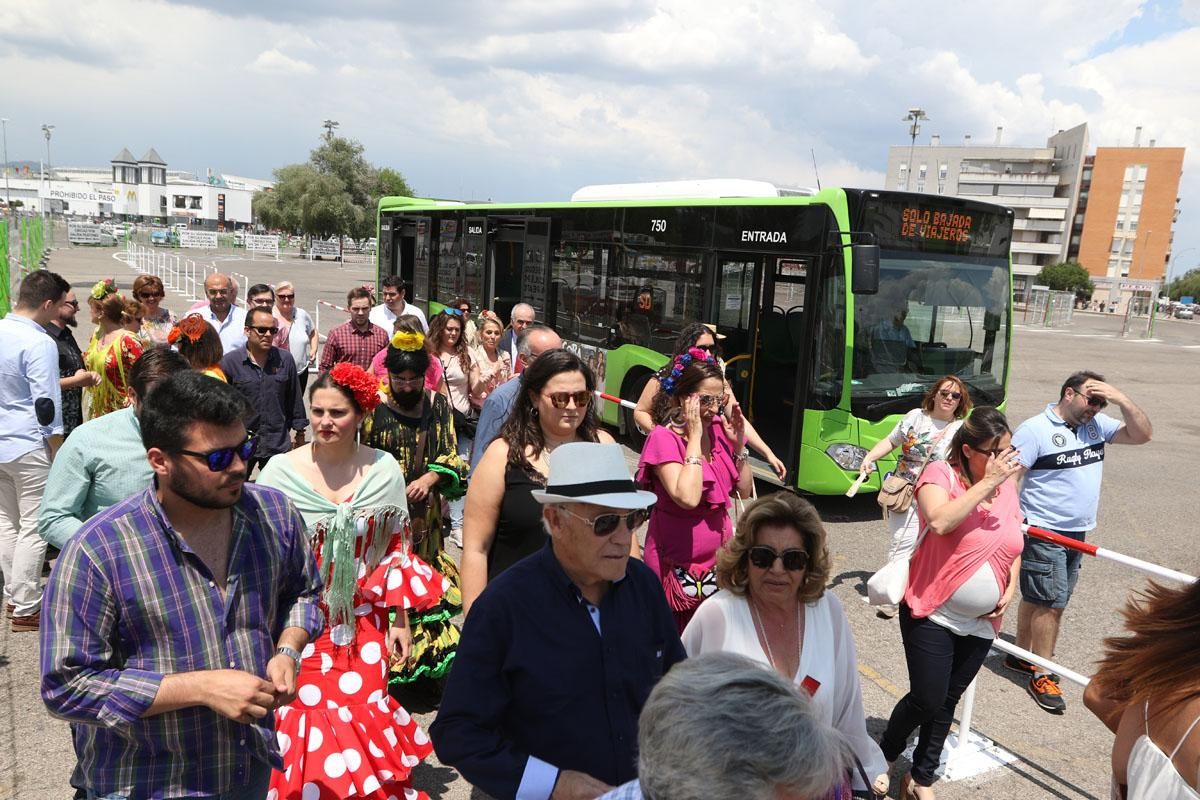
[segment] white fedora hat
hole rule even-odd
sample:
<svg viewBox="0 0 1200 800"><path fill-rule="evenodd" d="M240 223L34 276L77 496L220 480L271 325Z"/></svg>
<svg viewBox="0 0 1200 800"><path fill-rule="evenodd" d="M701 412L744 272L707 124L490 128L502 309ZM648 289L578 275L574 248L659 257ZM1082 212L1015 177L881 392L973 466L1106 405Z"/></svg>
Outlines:
<svg viewBox="0 0 1200 800"><path fill-rule="evenodd" d="M544 490L532 490L531 494L540 504L551 504L579 502L620 509L634 509L647 508L657 500L653 492L639 490L630 476L620 445L583 442L574 442L558 446L550 455L548 484Z"/></svg>

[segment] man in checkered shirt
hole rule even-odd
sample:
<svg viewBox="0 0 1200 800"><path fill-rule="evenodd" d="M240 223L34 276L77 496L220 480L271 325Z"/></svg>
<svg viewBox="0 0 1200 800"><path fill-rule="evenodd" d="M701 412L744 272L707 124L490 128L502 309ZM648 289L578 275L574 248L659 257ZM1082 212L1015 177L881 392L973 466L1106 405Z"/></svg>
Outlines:
<svg viewBox="0 0 1200 800"><path fill-rule="evenodd" d="M369 371L372 358L388 345L389 333L381 327L370 322L369 317L372 307L371 291L364 287L355 287L347 293L347 303L350 314L350 320L332 329L327 338L319 364L319 372L326 372L336 363L349 362Z"/></svg>

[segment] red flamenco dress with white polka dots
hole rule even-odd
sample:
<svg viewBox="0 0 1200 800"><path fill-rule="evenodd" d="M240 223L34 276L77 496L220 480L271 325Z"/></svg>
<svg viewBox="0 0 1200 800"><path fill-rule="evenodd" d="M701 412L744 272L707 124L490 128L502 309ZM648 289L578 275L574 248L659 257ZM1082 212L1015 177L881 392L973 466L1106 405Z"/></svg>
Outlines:
<svg viewBox="0 0 1200 800"><path fill-rule="evenodd" d="M443 577L411 554L406 510L393 505L358 508L354 501L337 506L335 513L310 526L310 533L326 587L321 602L329 620L325 632L303 649L296 700L276 712L276 730L285 772L273 772L267 800L370 798L381 800L429 800L409 785L410 770L433 751L430 739L408 712L389 695L387 688L390 654L385 651L390 609L424 610L436 604L443 594ZM272 459L262 476L292 497L293 485L270 467L284 459ZM350 564L350 570L338 569L339 556ZM309 509L296 503L307 523ZM399 497L404 498L402 476ZM355 498L364 492L361 484Z"/></svg>

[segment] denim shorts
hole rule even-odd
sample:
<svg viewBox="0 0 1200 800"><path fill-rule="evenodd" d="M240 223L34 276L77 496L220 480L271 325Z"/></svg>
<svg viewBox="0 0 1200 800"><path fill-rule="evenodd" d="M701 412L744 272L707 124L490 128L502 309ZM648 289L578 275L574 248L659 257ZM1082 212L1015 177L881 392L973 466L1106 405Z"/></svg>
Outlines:
<svg viewBox="0 0 1200 800"><path fill-rule="evenodd" d="M1056 609L1065 608L1076 585L1083 555L1080 551L1027 536L1023 550L1019 581L1022 598L1025 602ZM1052 531L1063 536L1083 542L1088 532Z"/></svg>

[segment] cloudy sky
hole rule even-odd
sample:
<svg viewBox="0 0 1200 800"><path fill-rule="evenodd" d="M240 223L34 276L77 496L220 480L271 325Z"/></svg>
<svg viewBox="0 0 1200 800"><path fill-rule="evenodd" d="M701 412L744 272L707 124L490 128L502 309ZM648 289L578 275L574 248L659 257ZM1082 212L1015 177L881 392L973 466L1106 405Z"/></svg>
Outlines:
<svg viewBox="0 0 1200 800"><path fill-rule="evenodd" d="M180 0L25 0L0 5L0 115L8 118L8 152L13 160L42 158L41 123L56 124L50 155L56 164L103 165L125 145L137 156L153 145L173 168L267 177L278 166L306 159L326 117L340 121L340 133L362 141L372 162L401 170L420 194L504 200L561 199L586 183L698 177L745 177L812 186L814 150L824 185L881 186L888 145L907 142L903 112L916 104L930 114L921 139L991 141L999 125L1008 144L1042 145L1052 132L1087 121L1093 146L1130 144L1137 124L1161 144L1188 147L1174 271L1200 263L1200 30L1200 0L1011 0L1005 3L868 0L539 0L404 2L389 0Z"/></svg>

